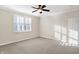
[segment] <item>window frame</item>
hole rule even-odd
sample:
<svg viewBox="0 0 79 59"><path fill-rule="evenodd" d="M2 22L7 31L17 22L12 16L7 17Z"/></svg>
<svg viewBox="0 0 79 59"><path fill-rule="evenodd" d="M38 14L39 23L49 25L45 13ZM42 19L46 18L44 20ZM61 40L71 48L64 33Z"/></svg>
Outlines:
<svg viewBox="0 0 79 59"><path fill-rule="evenodd" d="M18 32L19 33L19 32L31 32L32 31L32 18L27 16L23 16L23 15L17 15L17 14L13 15L13 30L14 32ZM25 25L26 23L24 22L27 18L30 19L30 23L29 24L30 25L30 29L29 30L26 29L26 30L21 30L22 28L21 27L19 31L17 30L17 25L20 23L17 24L17 22L16 21L17 21L17 16L20 18L20 17L23 17L24 19L23 21L25 24L20 24L19 26L23 27L22 26L26 26L27 27L27 25ZM21 19L21 23L22 23L22 19ZM15 20L16 20L16 21Z"/></svg>

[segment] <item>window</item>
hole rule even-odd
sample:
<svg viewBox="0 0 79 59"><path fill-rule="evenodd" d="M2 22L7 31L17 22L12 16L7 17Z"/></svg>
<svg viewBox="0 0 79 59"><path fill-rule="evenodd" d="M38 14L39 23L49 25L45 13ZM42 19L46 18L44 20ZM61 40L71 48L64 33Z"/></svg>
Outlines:
<svg viewBox="0 0 79 59"><path fill-rule="evenodd" d="M16 15L14 15L14 31L17 32L28 32L32 30L31 28L32 22L31 18L29 17L22 16Z"/></svg>

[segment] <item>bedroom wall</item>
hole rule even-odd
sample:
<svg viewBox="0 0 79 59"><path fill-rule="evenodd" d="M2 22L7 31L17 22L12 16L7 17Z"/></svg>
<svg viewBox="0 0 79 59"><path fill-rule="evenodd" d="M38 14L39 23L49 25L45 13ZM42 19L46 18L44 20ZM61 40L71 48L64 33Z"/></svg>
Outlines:
<svg viewBox="0 0 79 59"><path fill-rule="evenodd" d="M79 42L78 44L79 40L79 10L74 11L68 12L61 14L49 16L45 16L41 17L40 24L40 36L43 37L51 39L56 39L54 40L61 41L63 43L68 42L69 45L73 45L72 44L76 45L77 44L78 46Z"/></svg>
<svg viewBox="0 0 79 59"><path fill-rule="evenodd" d="M6 10L0 9L0 45L8 44L11 43L20 41L25 40L30 38L34 38L39 36L39 20L40 22L39 17L37 17L25 14L18 12ZM30 32L23 32L17 33L19 32L14 32L13 27L13 15L16 14L27 16L30 16L32 19L32 31Z"/></svg>

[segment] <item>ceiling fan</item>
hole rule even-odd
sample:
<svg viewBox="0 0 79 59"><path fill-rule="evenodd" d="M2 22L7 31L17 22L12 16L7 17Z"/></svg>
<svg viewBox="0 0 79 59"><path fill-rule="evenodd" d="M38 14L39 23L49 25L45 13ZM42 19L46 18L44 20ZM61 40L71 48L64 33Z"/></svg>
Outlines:
<svg viewBox="0 0 79 59"><path fill-rule="evenodd" d="M36 5L39 7L31 7L37 10L32 11L32 13L37 12L35 11L39 11L39 12L41 15L43 11L50 12L50 10L46 9L45 10L46 5Z"/></svg>

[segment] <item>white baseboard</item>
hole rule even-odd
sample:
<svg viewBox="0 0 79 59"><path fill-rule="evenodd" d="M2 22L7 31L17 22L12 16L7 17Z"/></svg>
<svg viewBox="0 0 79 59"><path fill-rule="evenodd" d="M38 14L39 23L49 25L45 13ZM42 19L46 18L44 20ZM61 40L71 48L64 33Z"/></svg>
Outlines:
<svg viewBox="0 0 79 59"><path fill-rule="evenodd" d="M43 34L39 36L41 37L50 39L54 39L54 37L50 35L46 34Z"/></svg>
<svg viewBox="0 0 79 59"><path fill-rule="evenodd" d="M22 39L23 40L12 41L0 44L0 46L1 46L14 43L26 40L36 38L40 36L33 36L33 37Z"/></svg>
<svg viewBox="0 0 79 59"><path fill-rule="evenodd" d="M39 37L51 39L54 39L54 37L50 35L46 34L43 34L39 36L32 36L28 38L23 39L21 40L13 41L2 43L0 45L1 46L13 43L19 42L25 40L31 39Z"/></svg>

